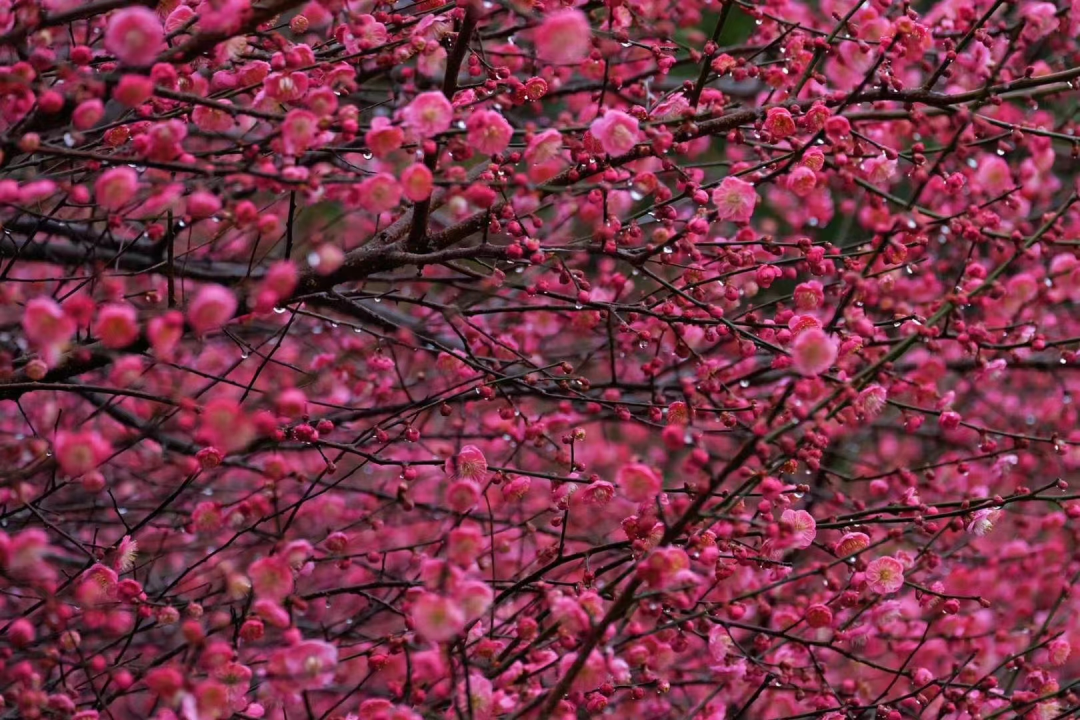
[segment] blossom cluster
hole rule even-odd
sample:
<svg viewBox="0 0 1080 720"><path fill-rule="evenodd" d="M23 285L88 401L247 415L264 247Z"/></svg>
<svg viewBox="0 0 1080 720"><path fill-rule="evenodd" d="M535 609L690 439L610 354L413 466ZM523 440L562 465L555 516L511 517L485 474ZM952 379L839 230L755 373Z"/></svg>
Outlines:
<svg viewBox="0 0 1080 720"><path fill-rule="evenodd" d="M80 720L345 720L653 718L660 720L1069 717L1080 711L1080 553L1080 208L1078 119L1080 0L678 0L421 0L0 0L0 716Z"/></svg>

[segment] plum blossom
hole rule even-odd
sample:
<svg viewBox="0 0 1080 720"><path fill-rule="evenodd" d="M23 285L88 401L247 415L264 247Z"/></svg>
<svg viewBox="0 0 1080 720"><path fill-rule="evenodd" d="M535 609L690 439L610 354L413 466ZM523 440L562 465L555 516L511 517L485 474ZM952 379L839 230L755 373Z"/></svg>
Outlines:
<svg viewBox="0 0 1080 720"><path fill-rule="evenodd" d="M409 616L414 627L421 637L434 642L447 642L459 635L464 628L466 621L466 612L460 604L450 598L441 596L434 593L426 592L412 602Z"/></svg>
<svg viewBox="0 0 1080 720"><path fill-rule="evenodd" d="M870 591L879 594L885 595L894 593L900 590L904 583L904 565L895 558L886 556L875 559L868 564L865 573Z"/></svg>
<svg viewBox="0 0 1080 720"><path fill-rule="evenodd" d="M116 11L110 18L105 34L105 48L125 64L135 66L146 66L151 64L164 47L164 31L161 21L156 13L146 7L135 5Z"/></svg>
<svg viewBox="0 0 1080 720"><path fill-rule="evenodd" d="M792 359L795 370L803 376L817 376L827 371L837 359L837 342L820 328L810 328L798 334L792 346Z"/></svg>
<svg viewBox="0 0 1080 720"><path fill-rule="evenodd" d="M421 138L429 138L446 131L450 126L453 116L453 108L442 92L431 91L418 94L403 112L404 125Z"/></svg>
<svg viewBox="0 0 1080 720"><path fill-rule="evenodd" d="M813 517L806 510L793 510L789 508L783 512L780 522L790 528L795 548L804 549L811 546L816 536L816 523Z"/></svg>
<svg viewBox="0 0 1080 720"><path fill-rule="evenodd" d="M609 110L603 116L596 119L590 124L590 131L600 144L605 153L614 156L624 155L632 150L637 143L639 128L637 119L621 111L615 110Z"/></svg>
<svg viewBox="0 0 1080 720"><path fill-rule="evenodd" d="M513 133L513 128L500 113L489 110L475 110L466 121L467 139L470 146L482 153L492 155L503 152L508 146Z"/></svg>
<svg viewBox="0 0 1080 720"><path fill-rule="evenodd" d="M724 178L720 184L712 193L713 203L717 206L718 216L721 220L728 220L739 223L745 223L749 221L752 215L758 199L757 194L752 184L733 176L729 176Z"/></svg>
<svg viewBox="0 0 1080 720"><path fill-rule="evenodd" d="M332 644L318 640L304 640L294 645L276 650L271 654L267 664L267 673L275 687L287 692L294 692L323 688L331 682L338 663L338 649Z"/></svg>
<svg viewBox="0 0 1080 720"><path fill-rule="evenodd" d="M576 64L588 57L591 47L591 35L592 29L588 19L584 13L574 8L567 8L546 14L542 23L535 29L534 36L538 56L544 61L560 64Z"/></svg>

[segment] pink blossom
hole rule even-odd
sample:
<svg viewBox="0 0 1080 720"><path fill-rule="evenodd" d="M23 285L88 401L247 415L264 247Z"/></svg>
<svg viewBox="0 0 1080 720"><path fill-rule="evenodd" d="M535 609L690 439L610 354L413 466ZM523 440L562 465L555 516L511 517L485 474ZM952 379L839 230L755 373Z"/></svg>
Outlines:
<svg viewBox="0 0 1080 720"><path fill-rule="evenodd" d="M609 482L597 480L579 492L577 497L580 502L587 505L596 505L601 506L605 505L615 496L616 492L615 486Z"/></svg>
<svg viewBox="0 0 1080 720"><path fill-rule="evenodd" d="M110 349L122 349L132 344L139 336L138 318L136 309L128 303L114 303L103 306L99 311L93 328L93 332L104 346Z"/></svg>
<svg viewBox="0 0 1080 720"><path fill-rule="evenodd" d="M465 479L482 482L487 478L488 470L488 465L485 455L476 447L472 445L466 445L455 455L447 459L444 465L444 469L448 476L454 479Z"/></svg>
<svg viewBox="0 0 1080 720"><path fill-rule="evenodd" d="M616 483L626 497L634 502L642 502L650 500L656 496L662 489L662 482L660 477L649 467L641 463L631 463L620 468L616 477Z"/></svg>
<svg viewBox="0 0 1080 720"><path fill-rule="evenodd" d="M167 361L173 357L174 351L182 336L184 327L183 315L178 311L170 311L164 315L153 318L148 322L147 336L154 353L159 359Z"/></svg>
<svg viewBox="0 0 1080 720"><path fill-rule="evenodd" d="M820 282L813 280L799 284L795 289L794 294L794 299L796 306L799 310L806 311L813 310L821 306L824 301L824 294L823 287Z"/></svg>
<svg viewBox="0 0 1080 720"><path fill-rule="evenodd" d="M51 347L59 349L70 341L76 330L76 324L73 318L69 317L56 301L46 296L37 296L27 302L23 315L22 323L27 339L36 346L42 348Z"/></svg>
<svg viewBox="0 0 1080 720"><path fill-rule="evenodd" d="M802 165L793 169L787 177L786 185L794 194L800 197L805 197L811 193L815 188L817 183L817 177L814 171L805 165Z"/></svg>
<svg viewBox="0 0 1080 720"><path fill-rule="evenodd" d="M125 74L121 78L113 92L113 97L123 104L129 107L137 107L152 97L154 90L154 84L152 79L141 75L131 74Z"/></svg>
<svg viewBox="0 0 1080 720"><path fill-rule="evenodd" d="M1024 15L1025 21L1022 35L1029 40L1036 41L1055 31L1058 27L1057 8L1052 2L1035 2L1026 4L1024 8Z"/></svg>
<svg viewBox="0 0 1080 720"><path fill-rule="evenodd" d="M596 119L590 124L590 132L602 146L604 152L612 156L620 156L630 152L637 143L639 127L637 119L618 110L609 110L603 116Z"/></svg>
<svg viewBox="0 0 1080 720"><path fill-rule="evenodd" d="M728 220L738 223L747 223L752 216L758 197L752 184L732 176L727 176L712 193L712 201L717 207L718 217L722 220Z"/></svg>
<svg viewBox="0 0 1080 720"><path fill-rule="evenodd" d="M77 477L94 469L107 459L112 452L112 446L96 431L89 430L77 432L59 431L53 443L57 461L64 473L72 477Z"/></svg>
<svg viewBox="0 0 1080 720"><path fill-rule="evenodd" d="M543 21L534 32L534 40L537 50L537 55L544 61L559 64L578 64L587 58L591 49L591 26L586 15L578 9L568 8L546 14Z"/></svg>
<svg viewBox="0 0 1080 720"><path fill-rule="evenodd" d="M433 189L433 176L430 170L422 163L413 163L402 172L401 179L402 192L406 198L413 202L420 202L429 198Z"/></svg>
<svg viewBox="0 0 1080 720"><path fill-rule="evenodd" d="M95 183L95 199L98 205L106 209L114 211L119 210L132 200L138 189L138 176L135 170L129 167L122 166L109 169L100 175Z"/></svg>
<svg viewBox="0 0 1080 720"><path fill-rule="evenodd" d="M878 594L885 595L897 592L904 585L904 566L899 560L888 556L878 558L870 562L865 571L865 576L868 582L870 591Z"/></svg>
<svg viewBox="0 0 1080 720"><path fill-rule="evenodd" d="M98 124L104 116L105 110L103 102L97 98L91 98L80 103L75 109L72 116L72 123L75 128L81 130L86 130L91 128Z"/></svg>
<svg viewBox="0 0 1080 720"><path fill-rule="evenodd" d="M837 343L824 330L817 328L810 328L798 334L791 348L793 365L797 372L805 376L816 376L828 371L837 358Z"/></svg>
<svg viewBox="0 0 1080 720"><path fill-rule="evenodd" d="M806 510L793 510L789 508L784 511L781 517L781 523L789 527L792 534L794 547L804 549L811 546L816 536L816 521Z"/></svg>
<svg viewBox="0 0 1080 720"><path fill-rule="evenodd" d="M453 116L453 108L450 103L441 92L432 91L418 94L403 112L404 125L421 138L428 138L433 137L449 129Z"/></svg>
<svg viewBox="0 0 1080 720"><path fill-rule="evenodd" d="M297 109L289 112L282 125L282 137L284 149L287 154L294 155L301 154L310 148L316 145L316 141L319 135L319 122L317 117L309 111Z"/></svg>
<svg viewBox="0 0 1080 720"><path fill-rule="evenodd" d="M105 48L125 64L135 66L146 66L151 64L164 47L164 31L161 21L156 13L146 7L135 5L116 11L110 18L105 35Z"/></svg>
<svg viewBox="0 0 1080 720"><path fill-rule="evenodd" d="M294 645L276 650L271 654L267 664L267 674L278 688L292 692L317 689L325 687L331 682L338 663L338 649L332 644L318 640L304 640Z"/></svg>
<svg viewBox="0 0 1080 720"><path fill-rule="evenodd" d="M980 537L987 535L994 527L1002 514L1001 508L983 508L974 513L970 522L967 526L967 531L971 534Z"/></svg>
<svg viewBox="0 0 1080 720"><path fill-rule="evenodd" d="M275 555L254 561L248 571L256 597L280 601L293 592L294 585L292 571L281 555Z"/></svg>
<svg viewBox="0 0 1080 720"><path fill-rule="evenodd" d="M188 214L197 219L207 218L212 216L221 210L221 200L215 195L209 192L200 190L192 193L187 199L186 205Z"/></svg>
<svg viewBox="0 0 1080 720"><path fill-rule="evenodd" d="M192 121L200 130L210 133L226 133L233 129L236 123L233 115L228 111L222 108L199 105L192 110ZM229 102L222 99L223 104Z"/></svg>
<svg viewBox="0 0 1080 720"><path fill-rule="evenodd" d="M835 552L838 557L848 557L860 552L869 547L870 539L866 534L859 532L852 532L844 535L837 544L835 548Z"/></svg>
<svg viewBox="0 0 1080 720"><path fill-rule="evenodd" d="M446 492L446 499L448 504L455 512L464 513L472 509L479 502L480 494L480 487L476 482L470 479L460 479L451 483Z"/></svg>
<svg viewBox="0 0 1080 720"><path fill-rule="evenodd" d="M458 636L465 627L466 615L460 604L448 598L429 592L425 592L412 602L409 614L412 625L420 636L427 640L435 642L448 642Z"/></svg>
<svg viewBox="0 0 1080 720"><path fill-rule="evenodd" d="M556 158L562 146L562 135L556 129L549 129L537 134L529 142L525 152L525 157L528 162L534 164L543 164Z"/></svg>
<svg viewBox="0 0 1080 720"><path fill-rule="evenodd" d="M402 188L396 178L388 173L379 173L360 182L357 189L360 200L361 207L374 214L387 212L397 207L401 200L402 194Z"/></svg>
<svg viewBox="0 0 1080 720"><path fill-rule="evenodd" d="M189 306L187 315L188 321L194 330L201 334L220 327L227 323L235 314L238 304L236 297L231 291L220 285L209 284L202 286Z"/></svg>
<svg viewBox="0 0 1080 720"><path fill-rule="evenodd" d="M513 128L500 113L490 110L475 110L466 121L467 139L470 146L483 154L492 155L503 152L508 146L513 133Z"/></svg>
<svg viewBox="0 0 1080 720"><path fill-rule="evenodd" d="M776 140L781 140L795 134L796 130L795 122L791 114L786 108L778 107L771 107L767 112L763 127Z"/></svg>
<svg viewBox="0 0 1080 720"><path fill-rule="evenodd" d="M1051 665L1059 667L1066 663L1071 653L1071 645L1067 639L1059 637L1051 641L1047 646L1048 657Z"/></svg>
<svg viewBox="0 0 1080 720"><path fill-rule="evenodd" d="M404 139L404 133L402 129L392 124L388 118L380 116L373 119L370 128L365 135L365 142L368 148L375 157L383 158L402 146Z"/></svg>

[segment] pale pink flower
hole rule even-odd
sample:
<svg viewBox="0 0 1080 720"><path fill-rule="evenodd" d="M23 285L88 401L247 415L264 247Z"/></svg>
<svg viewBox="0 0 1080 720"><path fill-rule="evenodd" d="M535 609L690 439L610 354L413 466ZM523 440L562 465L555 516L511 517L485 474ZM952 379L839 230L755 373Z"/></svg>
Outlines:
<svg viewBox="0 0 1080 720"><path fill-rule="evenodd" d="M987 535L992 529L1001 516L1003 511L999 508L984 508L975 512L971 521L967 527L967 531L971 534L980 537Z"/></svg>
<svg viewBox="0 0 1080 720"><path fill-rule="evenodd" d="M837 556L843 558L848 557L864 550L869 547L870 539L866 534L860 532L846 533L838 542L834 549Z"/></svg>
<svg viewBox="0 0 1080 720"><path fill-rule="evenodd" d="M271 654L267 664L268 675L279 689L292 692L323 688L331 682L338 663L338 651L335 646L323 641L313 640L306 640L293 645L280 649Z"/></svg>
<svg viewBox="0 0 1080 720"><path fill-rule="evenodd" d="M525 153L525 159L531 164L542 164L557 158L563 143L561 132L555 129L548 129L536 135L529 141Z"/></svg>
<svg viewBox="0 0 1080 720"><path fill-rule="evenodd" d="M1048 658L1052 666L1059 667L1065 664L1071 653L1071 645L1065 638L1059 637L1047 644Z"/></svg>
<svg viewBox="0 0 1080 720"><path fill-rule="evenodd" d="M68 343L76 331L76 323L55 300L47 296L37 296L26 303L22 320L22 324L27 340L36 347L62 347Z"/></svg>
<svg viewBox="0 0 1080 720"><path fill-rule="evenodd" d="M835 340L822 330L818 328L810 328L798 334L792 345L791 353L794 369L801 375L810 377L817 376L827 371L837 358L837 345Z"/></svg>
<svg viewBox="0 0 1080 720"><path fill-rule="evenodd" d="M379 173L366 179L359 184L357 189L361 207L371 213L376 214L390 211L397 207L401 201L402 189L396 178L388 173Z"/></svg>
<svg viewBox="0 0 1080 720"><path fill-rule="evenodd" d="M54 442L54 449L57 462L64 473L72 477L77 477L96 468L109 457L112 452L112 447L98 432L90 430L75 432L62 430L57 432Z"/></svg>
<svg viewBox="0 0 1080 720"><path fill-rule="evenodd" d="M509 144L513 133L513 128L500 113L493 110L481 110L473 111L466 123L467 141L472 148L484 154L491 155L503 152Z"/></svg>
<svg viewBox="0 0 1080 720"><path fill-rule="evenodd" d="M790 172L786 179L786 187L794 194L799 197L805 197L811 193L815 188L817 183L817 175L812 169L804 165L801 165Z"/></svg>
<svg viewBox="0 0 1080 720"><path fill-rule="evenodd" d="M884 154L865 159L862 164L862 168L866 175L867 180L875 185L882 186L887 186L895 175L898 161L887 158Z"/></svg>
<svg viewBox="0 0 1080 720"><path fill-rule="evenodd" d="M454 511L460 513L465 513L472 509L476 505L479 500L480 494L480 489L475 481L468 479L461 479L452 483L446 491L446 500L450 508Z"/></svg>
<svg viewBox="0 0 1080 720"><path fill-rule="evenodd" d="M125 64L140 67L152 64L164 46L164 32L161 20L152 9L136 5L117 10L110 18L105 34L105 49Z"/></svg>
<svg viewBox="0 0 1080 720"><path fill-rule="evenodd" d="M125 74L121 78L113 92L113 98L125 106L134 108L145 102L154 94L154 83L151 78L134 74Z"/></svg>
<svg viewBox="0 0 1080 720"><path fill-rule="evenodd" d="M727 176L712 193L712 201L717 206L719 219L740 223L748 222L751 218L758 199L754 186L750 183L732 176Z"/></svg>
<svg viewBox="0 0 1080 720"><path fill-rule="evenodd" d="M95 98L91 98L80 103L74 110L72 116L72 125L79 130L86 130L91 128L98 124L104 116L105 111L104 105L100 99Z"/></svg>
<svg viewBox="0 0 1080 720"><path fill-rule="evenodd" d="M178 311L173 310L152 319L148 322L147 336L156 357L167 362L172 359L176 347L183 334L184 327L183 315Z"/></svg>
<svg viewBox="0 0 1080 720"><path fill-rule="evenodd" d="M484 453L473 445L466 445L455 455L448 458L444 464L444 471L453 479L464 479L482 482L487 478L488 470L488 464Z"/></svg>
<svg viewBox="0 0 1080 720"><path fill-rule="evenodd" d="M794 547L804 549L811 546L816 536L816 521L806 510L793 510L789 508L782 513L781 522L789 526L792 533Z"/></svg>
<svg viewBox="0 0 1080 720"><path fill-rule="evenodd" d="M977 159L978 165L975 175L975 181L978 187L989 196L997 196L1014 187L1015 183L1008 163L1004 158L991 154L984 154Z"/></svg>
<svg viewBox="0 0 1080 720"><path fill-rule="evenodd" d="M1025 4L1023 12L1024 24L1022 34L1025 38L1032 42L1036 41L1048 35L1056 30L1059 24L1056 5L1048 1Z"/></svg>
<svg viewBox="0 0 1080 720"><path fill-rule="evenodd" d="M639 125L637 119L621 111L615 110L608 110L603 116L593 120L590 126L590 132L600 144L606 154L613 156L620 156L632 151L638 140Z"/></svg>
<svg viewBox="0 0 1080 720"><path fill-rule="evenodd" d="M127 303L114 303L103 306L99 311L93 328L93 332L104 346L110 349L122 349L128 346L138 338L139 333L137 313L135 307Z"/></svg>
<svg viewBox="0 0 1080 720"><path fill-rule="evenodd" d="M578 64L589 56L591 49L591 27L587 16L578 9L568 8L547 14L542 23L535 29L534 38L538 57L545 62L556 64Z"/></svg>
<svg viewBox="0 0 1080 720"><path fill-rule="evenodd" d="M454 593L455 599L460 603L468 622L478 619L487 611L494 599L493 591L488 584L480 580L469 580L459 584Z"/></svg>
<svg viewBox="0 0 1080 720"><path fill-rule="evenodd" d="M856 408L863 413L864 416L871 419L878 416L884 408L887 400L887 391L881 385L873 384L861 391L855 403Z"/></svg>
<svg viewBox="0 0 1080 720"><path fill-rule="evenodd" d="M284 153L291 155L299 155L315 145L320 133L319 126L319 121L315 114L309 111L300 109L294 109L287 114L281 126Z"/></svg>
<svg viewBox="0 0 1080 720"><path fill-rule="evenodd" d="M444 95L437 91L429 91L416 96L403 111L403 119L405 126L418 136L422 138L429 138L446 131L450 126L453 116L453 107Z"/></svg>
<svg viewBox="0 0 1080 720"><path fill-rule="evenodd" d="M413 163L402 172L401 179L402 192L407 199L413 202L420 202L429 198L433 189L433 176L430 170L422 163Z"/></svg>
<svg viewBox="0 0 1080 720"><path fill-rule="evenodd" d="M237 309L238 303L234 293L221 285L211 284L202 286L189 306L187 314L189 323L196 332L201 334L219 328L231 320Z"/></svg>
<svg viewBox="0 0 1080 720"><path fill-rule="evenodd" d="M293 572L285 558L280 554L255 560L250 566L248 572L256 597L260 599L267 599L279 602L287 597L294 590Z"/></svg>
<svg viewBox="0 0 1080 720"><path fill-rule="evenodd" d="M169 34L175 33L186 27L191 20L196 17L196 13L194 9L186 5L180 5L173 10L166 16L164 24L164 31Z"/></svg>
<svg viewBox="0 0 1080 720"><path fill-rule="evenodd" d="M135 170L126 166L121 166L108 169L99 176L94 185L95 193L95 199L98 205L106 210L115 211L120 209L130 202L138 190L138 176Z"/></svg>
<svg viewBox="0 0 1080 720"><path fill-rule="evenodd" d="M734 643L727 629L721 625L717 624L712 627L708 634L708 647L709 653L713 661L717 663L724 663L734 647Z"/></svg>
<svg viewBox="0 0 1080 720"><path fill-rule="evenodd" d="M697 577L690 569L690 559L685 550L679 547L671 546L665 546L653 550L637 567L637 576L652 588L662 589L683 585L697 581Z"/></svg>
<svg viewBox="0 0 1080 720"><path fill-rule="evenodd" d="M659 476L649 467L641 463L631 463L620 468L616 476L616 483L628 499L637 502L642 502L650 500L656 496L662 489L662 482Z"/></svg>
<svg viewBox="0 0 1080 720"><path fill-rule="evenodd" d="M865 577L869 584L869 588L872 592L883 595L895 593L904 585L904 568L902 563L895 558L886 556L878 558L869 563L865 571Z"/></svg>
<svg viewBox="0 0 1080 720"><path fill-rule="evenodd" d="M440 643L452 640L462 632L466 623L466 613L458 602L430 592L425 592L412 602L409 612L413 627L420 636L427 640Z"/></svg>
<svg viewBox="0 0 1080 720"><path fill-rule="evenodd" d="M608 481L597 480L581 490L577 497L580 502L586 505L593 505L602 506L607 504L614 496L616 491L614 485Z"/></svg>
<svg viewBox="0 0 1080 720"><path fill-rule="evenodd" d="M186 198L186 205L187 213L193 218L198 219L207 218L212 216L221 210L222 204L220 199L214 194L210 192L202 190L197 190Z"/></svg>
<svg viewBox="0 0 1080 720"><path fill-rule="evenodd" d="M796 307L800 310L805 311L816 309L822 305L824 301L824 293L822 284L818 281L814 280L799 284L795 289L794 294L794 299Z"/></svg>
<svg viewBox="0 0 1080 720"><path fill-rule="evenodd" d="M365 142L369 151L377 158L384 158L402 146L404 139L404 132L400 127L394 126L388 118L380 116L373 119L370 128L365 135Z"/></svg>
<svg viewBox="0 0 1080 720"><path fill-rule="evenodd" d="M235 119L227 110L220 108L213 108L198 104L192 111L192 122L199 128L205 132L214 133L225 133L231 130L235 124ZM220 102L228 103L227 99Z"/></svg>

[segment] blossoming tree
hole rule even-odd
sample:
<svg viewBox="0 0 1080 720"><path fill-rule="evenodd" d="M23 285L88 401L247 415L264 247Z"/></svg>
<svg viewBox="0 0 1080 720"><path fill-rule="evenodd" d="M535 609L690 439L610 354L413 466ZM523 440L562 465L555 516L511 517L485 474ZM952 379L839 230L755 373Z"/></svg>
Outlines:
<svg viewBox="0 0 1080 720"><path fill-rule="evenodd" d="M619 718L1064 718L1080 711L1079 598L1080 458L1080 207L1076 193L1080 2L1015 0L608 0L601 2L302 0L0 0L0 717L93 720Z"/></svg>

